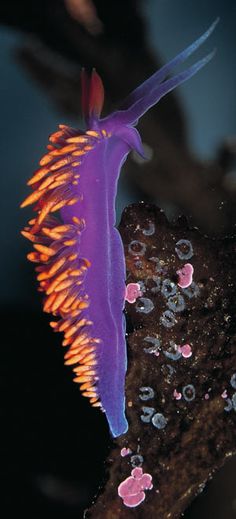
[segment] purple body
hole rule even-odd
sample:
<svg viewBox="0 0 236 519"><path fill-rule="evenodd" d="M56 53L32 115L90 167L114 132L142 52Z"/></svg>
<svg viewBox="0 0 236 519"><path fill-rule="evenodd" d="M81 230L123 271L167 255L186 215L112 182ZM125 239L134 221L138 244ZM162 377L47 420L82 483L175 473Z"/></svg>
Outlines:
<svg viewBox="0 0 236 519"><path fill-rule="evenodd" d="M91 265L86 274L83 285L84 292L89 295L90 303L88 314L93 324L90 328L90 335L101 339L98 354L99 361L97 371L98 380L97 385L98 393L104 410L108 418L112 435L116 436L126 431L128 426L125 416L125 406L124 383L127 364L125 330L125 319L123 314L126 276L124 251L120 235L115 227L115 206L116 186L122 161L129 151L129 146L114 136L108 138L102 138L95 148L86 156L80 169L80 176L79 191L84 194L82 200L70 207L62 209L63 221L69 223L74 215L85 219L85 228L81 235L79 250L80 256L90 259Z"/></svg>

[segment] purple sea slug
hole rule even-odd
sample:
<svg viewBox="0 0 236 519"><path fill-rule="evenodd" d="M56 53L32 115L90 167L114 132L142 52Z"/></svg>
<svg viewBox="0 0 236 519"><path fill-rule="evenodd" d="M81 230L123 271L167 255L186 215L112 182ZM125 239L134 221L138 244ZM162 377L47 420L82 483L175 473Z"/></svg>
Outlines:
<svg viewBox="0 0 236 519"><path fill-rule="evenodd" d="M58 131L50 136L47 154L40 160L40 167L28 183L34 190L22 204L22 208L34 202L35 216L21 234L33 242L34 251L28 254L28 259L38 264L36 268L40 291L45 294L44 311L52 314L60 319L51 323L53 329L64 333L63 346L67 347L65 363L73 366L75 381L79 383L83 395L88 397L92 405L100 408L105 412L111 433L115 437L125 433L128 428L125 412L125 376L127 365L124 307L126 290L125 283L126 276L124 250L119 232L115 227L115 201L120 170L127 156L132 149L144 156L141 138L135 127L140 117L166 94L188 79L210 61L214 52L201 59L184 71L169 77L173 69L187 58L209 37L217 23L217 19L203 35L134 90L127 98L119 110L104 118L100 118L104 97L103 83L95 70L90 77L82 71L82 106L87 130L81 131L61 124Z"/></svg>

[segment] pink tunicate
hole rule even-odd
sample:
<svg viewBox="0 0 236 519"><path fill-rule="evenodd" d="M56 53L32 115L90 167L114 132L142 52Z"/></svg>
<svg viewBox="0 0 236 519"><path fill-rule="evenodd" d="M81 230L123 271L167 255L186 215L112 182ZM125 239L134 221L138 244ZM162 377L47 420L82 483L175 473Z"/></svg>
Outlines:
<svg viewBox="0 0 236 519"><path fill-rule="evenodd" d="M182 398L182 394L175 389L173 393L173 395L176 400L180 400Z"/></svg>
<svg viewBox="0 0 236 519"><path fill-rule="evenodd" d="M188 358L192 356L192 350L190 345L188 344L184 344L183 346L179 346L178 349L179 353L180 351L181 353L184 358Z"/></svg>
<svg viewBox="0 0 236 519"><path fill-rule="evenodd" d="M221 395L222 398L225 399L228 397L227 390L225 389Z"/></svg>
<svg viewBox="0 0 236 519"><path fill-rule="evenodd" d="M144 490L152 489L153 487L152 480L152 476L147 473L143 474L143 468L137 467L132 470L131 475L127 478L119 485L118 490L118 495L122 498L125 505L129 507L134 507L138 506L142 502L143 502L145 498L145 494Z"/></svg>
<svg viewBox="0 0 236 519"><path fill-rule="evenodd" d="M121 449L120 453L122 457L124 457L132 453L131 449L129 448L124 447L124 448Z"/></svg>
<svg viewBox="0 0 236 519"><path fill-rule="evenodd" d="M187 263L180 269L176 272L178 276L178 286L182 288L186 288L190 286L192 282L193 274L194 270L193 266L189 263Z"/></svg>
<svg viewBox="0 0 236 519"><path fill-rule="evenodd" d="M140 289L140 285L137 283L130 283L126 286L125 299L130 303L135 303L137 298L142 296L143 295Z"/></svg>
<svg viewBox="0 0 236 519"><path fill-rule="evenodd" d="M210 394L206 393L204 398L206 399L204 400L208 400L209 399L209 395Z"/></svg>

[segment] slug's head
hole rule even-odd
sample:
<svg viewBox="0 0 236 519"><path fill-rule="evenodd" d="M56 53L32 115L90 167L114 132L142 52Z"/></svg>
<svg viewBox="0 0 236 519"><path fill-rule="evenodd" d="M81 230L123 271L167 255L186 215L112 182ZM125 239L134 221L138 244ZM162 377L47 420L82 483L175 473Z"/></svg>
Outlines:
<svg viewBox="0 0 236 519"><path fill-rule="evenodd" d="M83 68L81 72L82 111L85 122L88 128L102 133L103 135L116 136L128 145L130 149L135 149L144 159L145 157L144 152L140 136L136 129L131 126L127 126L123 121L113 120L113 116L119 112L115 112L109 116L103 119L100 118L104 102L104 88L102 80L94 68L90 76Z"/></svg>
<svg viewBox="0 0 236 519"><path fill-rule="evenodd" d="M129 147L134 149L143 156L144 155L140 137L138 133L134 127L142 116L164 96L171 91L194 75L214 57L214 51L210 53L183 71L171 76L175 68L180 65L206 41L213 31L219 21L217 18L203 35L196 40L168 63L161 68L129 94L122 104L119 110L114 112L101 120L100 117L104 100L104 90L102 80L94 69L89 77L83 69L82 74L82 109L85 121L89 129L97 130L105 134L116 136L124 141Z"/></svg>

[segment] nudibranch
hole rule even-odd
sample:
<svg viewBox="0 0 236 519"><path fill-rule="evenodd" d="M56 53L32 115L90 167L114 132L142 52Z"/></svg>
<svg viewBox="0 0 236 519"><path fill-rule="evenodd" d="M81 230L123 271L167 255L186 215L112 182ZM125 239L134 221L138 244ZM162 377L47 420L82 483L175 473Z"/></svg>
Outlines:
<svg viewBox="0 0 236 519"><path fill-rule="evenodd" d="M124 308L126 289L125 285L126 275L124 251L120 235L115 226L115 201L120 170L129 152L133 150L144 156L140 135L134 127L142 115L165 95L192 76L212 59L213 52L191 66L186 70L169 77L173 69L184 61L209 37L216 25L217 19L202 36L139 86L129 95L119 110L104 118L100 118L104 97L103 83L94 69L90 77L82 71L82 108L87 128L84 132L61 124L58 131L50 136L47 154L42 157L39 168L28 183L34 190L22 204L22 208L33 203L36 214L21 233L33 243L34 251L28 254L28 259L38 264L36 268L39 289L45 296L43 310L60 319L50 323L53 329L64 333L63 346L67 347L64 364L73 365L74 380L79 383L83 395L89 398L92 405L105 411L111 433L115 437L125 433L128 428L125 412L125 376L127 365Z"/></svg>

